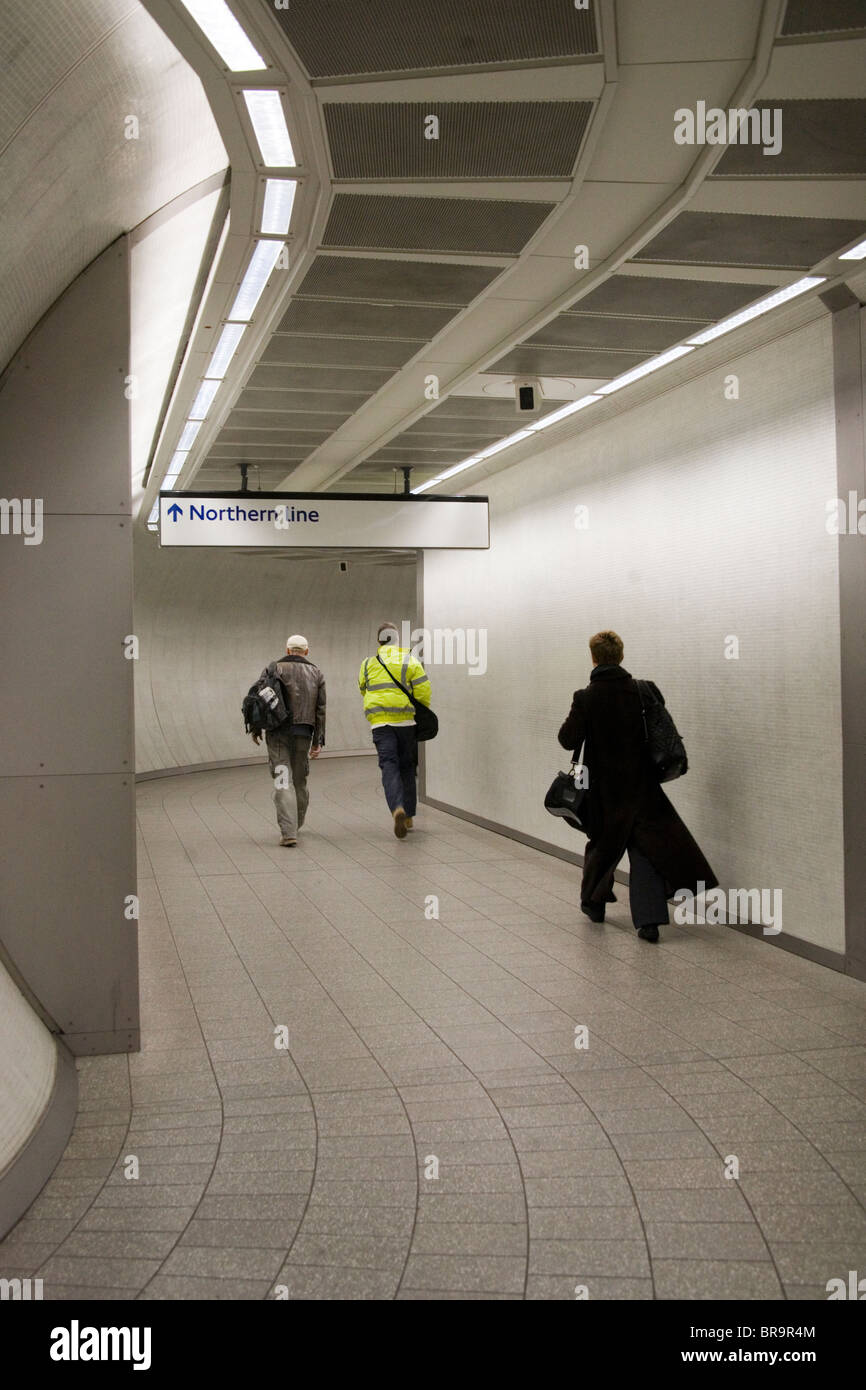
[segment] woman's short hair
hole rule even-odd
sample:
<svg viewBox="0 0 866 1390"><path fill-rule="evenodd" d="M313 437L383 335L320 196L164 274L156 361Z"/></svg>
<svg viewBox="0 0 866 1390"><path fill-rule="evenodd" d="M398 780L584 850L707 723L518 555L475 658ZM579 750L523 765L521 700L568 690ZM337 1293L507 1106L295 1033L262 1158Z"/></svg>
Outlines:
<svg viewBox="0 0 866 1390"><path fill-rule="evenodd" d="M624 652L624 644L618 634L611 630L604 630L591 637L589 641L590 652L598 665L618 665L622 663Z"/></svg>

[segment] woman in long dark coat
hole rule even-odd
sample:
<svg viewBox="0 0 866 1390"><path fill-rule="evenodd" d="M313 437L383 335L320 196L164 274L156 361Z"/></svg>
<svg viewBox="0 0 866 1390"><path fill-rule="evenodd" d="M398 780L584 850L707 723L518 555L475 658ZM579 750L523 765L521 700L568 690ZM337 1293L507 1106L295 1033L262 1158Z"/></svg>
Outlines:
<svg viewBox="0 0 866 1390"><path fill-rule="evenodd" d="M667 900L683 888L694 894L717 886L718 881L704 855L659 784L647 755L640 691L630 674L622 667L623 643L616 633L606 631L590 639L593 666L589 686L575 692L570 712L559 732L559 743L578 759L583 746L583 763L588 770L589 837L586 847L581 893L581 910L595 922L604 921L605 902L615 901L612 889L616 865L628 848L630 865L630 904L635 927L642 938L657 942L659 925L668 924ZM656 686L650 686L657 698L663 700Z"/></svg>

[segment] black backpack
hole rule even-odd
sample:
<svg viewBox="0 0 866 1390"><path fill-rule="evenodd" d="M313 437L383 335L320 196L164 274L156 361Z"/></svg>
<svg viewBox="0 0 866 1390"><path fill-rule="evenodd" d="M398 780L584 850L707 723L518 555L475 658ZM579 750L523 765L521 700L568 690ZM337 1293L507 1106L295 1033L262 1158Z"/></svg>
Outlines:
<svg viewBox="0 0 866 1390"><path fill-rule="evenodd" d="M242 712L246 733L260 734L278 729L287 722L291 722L291 715L288 693L276 670L277 663L271 663L267 668L265 676L258 679L251 687L243 701Z"/></svg>
<svg viewBox="0 0 866 1390"><path fill-rule="evenodd" d="M659 692L657 697L650 682L635 680L640 695L647 750L652 767L660 783L671 781L685 774L688 770L688 760L683 741Z"/></svg>

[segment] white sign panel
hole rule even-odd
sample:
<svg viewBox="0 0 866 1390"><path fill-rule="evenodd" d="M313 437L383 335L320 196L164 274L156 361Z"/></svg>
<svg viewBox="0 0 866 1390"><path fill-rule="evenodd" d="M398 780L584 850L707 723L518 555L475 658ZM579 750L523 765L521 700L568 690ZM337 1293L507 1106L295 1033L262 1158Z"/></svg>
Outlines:
<svg viewBox="0 0 866 1390"><path fill-rule="evenodd" d="M300 547L334 548L461 549L489 547L488 499L484 498L463 499L347 494L299 494L250 492L225 494L167 493L160 494L159 533L161 546Z"/></svg>

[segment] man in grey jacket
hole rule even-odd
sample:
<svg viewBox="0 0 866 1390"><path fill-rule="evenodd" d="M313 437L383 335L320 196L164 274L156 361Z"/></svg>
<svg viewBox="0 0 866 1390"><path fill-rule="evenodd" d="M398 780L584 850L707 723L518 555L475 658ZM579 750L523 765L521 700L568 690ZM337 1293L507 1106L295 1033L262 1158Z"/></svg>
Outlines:
<svg viewBox="0 0 866 1390"><path fill-rule="evenodd" d="M305 636L294 634L288 638L286 656L276 661L276 671L285 689L291 720L275 730L265 732L270 770L274 783L274 801L282 846L293 847L297 844L297 834L304 822L309 802L307 782L311 758L317 758L325 742L326 693L324 675L308 658L309 649ZM273 668L265 667L261 679L266 680ZM259 744L261 736L253 733L254 743Z"/></svg>

